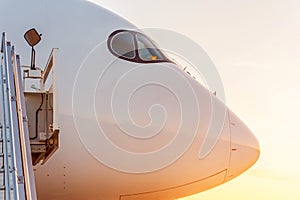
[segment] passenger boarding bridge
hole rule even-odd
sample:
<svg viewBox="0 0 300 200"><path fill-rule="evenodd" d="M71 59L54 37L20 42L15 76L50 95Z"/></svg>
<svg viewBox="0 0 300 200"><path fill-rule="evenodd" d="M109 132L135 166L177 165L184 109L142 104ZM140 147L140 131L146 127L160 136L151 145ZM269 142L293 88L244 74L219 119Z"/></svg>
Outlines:
<svg viewBox="0 0 300 200"><path fill-rule="evenodd" d="M1 104L0 109L0 183L0 199L11 200L11 199L20 200L37 200L33 166L40 164L44 164L55 152L58 148L58 136L59 130L56 122L55 111L55 78L55 55L58 49L53 49L45 68L42 70L20 65L20 56L16 55L14 46L6 39L5 32L2 36L1 52L0 83L0 100ZM36 85L30 89L27 89L31 83Z"/></svg>

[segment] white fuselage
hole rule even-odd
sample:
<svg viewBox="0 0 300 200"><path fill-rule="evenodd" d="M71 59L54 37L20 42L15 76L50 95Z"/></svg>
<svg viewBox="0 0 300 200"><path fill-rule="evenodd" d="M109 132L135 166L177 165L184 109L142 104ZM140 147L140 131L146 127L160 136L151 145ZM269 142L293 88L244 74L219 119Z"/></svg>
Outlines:
<svg viewBox="0 0 300 200"><path fill-rule="evenodd" d="M60 130L58 151L43 165L37 166L35 173L38 199L91 199L108 200L157 199L173 199L197 193L219 185L239 175L255 163L259 154L258 143L250 130L219 100L200 84L171 62L147 63L137 63L119 59L108 50L107 41L110 34L117 30L136 30L135 26L122 18L92 3L81 1L56 1L45 0L13 1L1 0L0 30L6 32L8 37L15 45L23 63L29 63L30 50L23 38L25 31L33 27L43 34L42 41L36 48L38 66L43 66L52 48L59 48L57 56L56 77L57 116ZM210 135L211 118L215 115L223 116L219 137L208 155L200 159L199 153L204 140L215 140ZM132 97L124 93L132 89L137 93ZM163 147L170 141L176 143L168 149ZM138 87L143 80L147 83L140 91ZM134 134L140 131L140 136L130 134L130 130L135 130ZM183 148L183 152L176 152L176 147ZM106 140L116 144L111 147ZM158 133L150 135L153 130ZM161 118L166 120L162 125ZM160 149L163 154L157 154ZM128 118L127 111L131 113ZM129 117L134 123L128 121Z"/></svg>

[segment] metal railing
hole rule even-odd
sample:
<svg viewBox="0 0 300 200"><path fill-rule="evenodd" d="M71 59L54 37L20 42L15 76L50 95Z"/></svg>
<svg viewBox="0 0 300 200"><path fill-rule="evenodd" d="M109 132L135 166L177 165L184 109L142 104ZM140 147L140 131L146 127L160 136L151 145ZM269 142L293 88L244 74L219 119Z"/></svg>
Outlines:
<svg viewBox="0 0 300 200"><path fill-rule="evenodd" d="M10 42L6 42L5 33L3 33L2 37L1 54L2 52L0 75L0 88L2 108L2 151L3 162L2 171L4 176L3 181L4 199L8 200L12 199L21 200L25 199L30 200L36 200L36 195L30 148L30 144L28 136L28 128L22 83L21 79L20 62L19 56L15 55L14 47L12 47Z"/></svg>

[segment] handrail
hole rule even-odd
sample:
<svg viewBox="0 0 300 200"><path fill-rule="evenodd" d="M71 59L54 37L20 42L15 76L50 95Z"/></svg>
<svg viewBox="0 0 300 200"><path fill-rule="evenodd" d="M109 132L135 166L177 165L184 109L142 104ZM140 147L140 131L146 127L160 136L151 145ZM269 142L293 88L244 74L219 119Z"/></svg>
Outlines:
<svg viewBox="0 0 300 200"><path fill-rule="evenodd" d="M12 47L10 42L6 42L5 33L3 33L2 43L3 57L3 64L1 64L0 74L1 80L1 87L3 114L2 122L5 128L3 131L3 144L5 183L5 199L9 200L12 198L18 200L24 199L31 200L35 200L36 198L35 187L31 162L30 143L28 137L28 127L26 123L26 113L24 99L21 82L21 75L19 57L15 55L14 47ZM11 159L8 159L10 155Z"/></svg>
<svg viewBox="0 0 300 200"><path fill-rule="evenodd" d="M4 169L4 174L5 192L5 197L6 199L10 199L10 194L11 196L10 190L11 186L10 182L10 178L8 154L8 145L7 127L8 129L6 119L7 119L6 106L5 102L6 102L5 94L5 90L4 86L6 81L4 78L5 74L4 73L3 67L4 69L7 63L5 56L4 54L2 58L3 63L3 65L1 61L0 75L1 81L1 86L2 102L3 100L2 107L2 113L3 133L2 137L3 141L3 149ZM4 49L5 33L3 33L2 37L1 52L5 54Z"/></svg>
<svg viewBox="0 0 300 200"><path fill-rule="evenodd" d="M13 50L10 42L4 42L4 55L5 65L4 70L6 82L6 100L8 112L7 111L9 131L10 144L11 160L12 158L11 166L13 177L12 175L13 185L13 190L15 199L25 199L25 190L23 182L23 172L22 159L20 145L19 137L18 122L16 104L16 97L14 83L12 60L12 54ZM7 168L10 166L6 166Z"/></svg>
<svg viewBox="0 0 300 200"><path fill-rule="evenodd" d="M2 35L1 48L1 52L2 54L4 50L5 36L5 32L3 32Z"/></svg>
<svg viewBox="0 0 300 200"><path fill-rule="evenodd" d="M20 128L20 140L22 145L21 146L23 163L24 175L25 186L26 196L28 200L35 200L37 199L36 194L36 190L34 177L32 164L32 160L30 142L29 137L28 122L24 96L23 87L22 83L20 59L19 55L16 55L16 61L14 66L15 82L17 93L17 101L18 111L19 115L18 116Z"/></svg>
<svg viewBox="0 0 300 200"><path fill-rule="evenodd" d="M48 59L47 63L43 72L42 71L41 84L41 89L44 89L46 82L51 71L54 65L54 56L57 50L56 48L53 48Z"/></svg>

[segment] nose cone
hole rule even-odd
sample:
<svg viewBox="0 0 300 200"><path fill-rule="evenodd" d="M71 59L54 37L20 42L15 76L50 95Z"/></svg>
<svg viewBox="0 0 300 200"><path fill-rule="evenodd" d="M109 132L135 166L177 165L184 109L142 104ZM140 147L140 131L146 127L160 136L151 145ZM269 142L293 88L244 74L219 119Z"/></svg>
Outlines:
<svg viewBox="0 0 300 200"><path fill-rule="evenodd" d="M248 169L258 160L260 153L260 149L258 141L254 135L249 129L236 115L229 111L230 120L231 138L231 150L230 163L229 172L227 176L227 180L234 178Z"/></svg>

